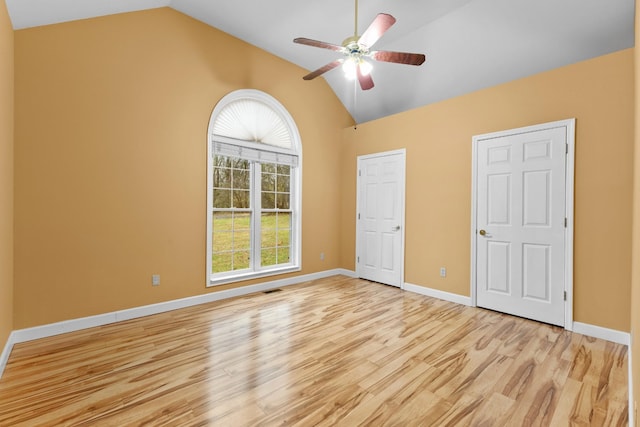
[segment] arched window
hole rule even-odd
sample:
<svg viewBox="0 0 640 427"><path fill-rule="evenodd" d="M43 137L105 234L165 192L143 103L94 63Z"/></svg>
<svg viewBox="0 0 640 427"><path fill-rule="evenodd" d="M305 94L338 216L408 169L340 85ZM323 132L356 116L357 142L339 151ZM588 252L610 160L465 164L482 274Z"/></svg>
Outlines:
<svg viewBox="0 0 640 427"><path fill-rule="evenodd" d="M299 133L291 116L277 100L265 93L255 90L239 90L231 93L220 100L214 109L209 122L207 175L208 179L207 204L207 286L300 270L301 147Z"/></svg>

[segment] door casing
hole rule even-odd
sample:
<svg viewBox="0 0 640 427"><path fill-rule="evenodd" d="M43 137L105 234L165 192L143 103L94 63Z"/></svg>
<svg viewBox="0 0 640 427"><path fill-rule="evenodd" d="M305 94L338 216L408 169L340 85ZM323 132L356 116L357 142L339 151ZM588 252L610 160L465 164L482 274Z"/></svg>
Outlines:
<svg viewBox="0 0 640 427"><path fill-rule="evenodd" d="M567 153L566 157L565 204L564 208L567 221L565 232L565 269L564 273L566 297L565 306L565 330L573 331L573 246L574 224L574 181L575 159L575 118L563 120L496 132L473 136L472 141L472 169L471 240L471 288L470 293L472 306L477 306L477 241L478 237L477 230L477 175L478 143L485 140L514 135L539 131L554 128L564 127L566 131Z"/></svg>

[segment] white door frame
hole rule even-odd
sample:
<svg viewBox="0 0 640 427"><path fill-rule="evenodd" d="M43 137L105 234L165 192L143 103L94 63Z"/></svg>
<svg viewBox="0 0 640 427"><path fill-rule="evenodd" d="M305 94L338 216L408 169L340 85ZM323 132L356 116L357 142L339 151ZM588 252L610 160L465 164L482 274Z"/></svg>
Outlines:
<svg viewBox="0 0 640 427"><path fill-rule="evenodd" d="M357 158L356 181L356 251L356 263L355 270L357 275L359 271L358 257L360 252L360 243L361 223L358 219L361 195L360 192L360 178L361 162L368 159L401 154L403 162L402 185L400 191L400 203L401 207L400 218L400 239L401 255L400 264L401 268L400 285L400 289L404 290L405 284L405 232L406 178L406 149L401 149L358 156Z"/></svg>
<svg viewBox="0 0 640 427"><path fill-rule="evenodd" d="M567 154L566 158L565 205L565 216L567 220L567 225L565 229L565 269L564 273L566 297L565 306L565 330L573 331L573 246L574 224L574 184L575 154L575 118L558 121L491 133L473 136L472 141L472 167L471 244L471 306L477 306L476 281L477 243L477 226L476 222L477 214L477 146L480 141L513 135L562 127L566 128Z"/></svg>

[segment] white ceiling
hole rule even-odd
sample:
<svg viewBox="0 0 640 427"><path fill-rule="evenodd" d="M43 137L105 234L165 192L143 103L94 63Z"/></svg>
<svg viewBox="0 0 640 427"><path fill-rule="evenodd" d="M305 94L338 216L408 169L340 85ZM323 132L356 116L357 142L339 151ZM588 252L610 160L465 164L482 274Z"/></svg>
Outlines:
<svg viewBox="0 0 640 427"><path fill-rule="evenodd" d="M634 46L634 0L359 0L359 33L363 32L378 12L386 12L396 17L397 22L375 45L375 50L395 50L427 54L427 61L421 67L375 62L372 74L376 86L370 91L355 90L355 83L346 80L340 68L329 72L324 77L356 121L360 123L587 59ZM118 13L168 6L239 38L311 71L339 57L339 53L292 43L294 37L305 37L338 44L354 32L354 5L352 1L338 0L307 1L291 0L6 0L13 27L18 29Z"/></svg>

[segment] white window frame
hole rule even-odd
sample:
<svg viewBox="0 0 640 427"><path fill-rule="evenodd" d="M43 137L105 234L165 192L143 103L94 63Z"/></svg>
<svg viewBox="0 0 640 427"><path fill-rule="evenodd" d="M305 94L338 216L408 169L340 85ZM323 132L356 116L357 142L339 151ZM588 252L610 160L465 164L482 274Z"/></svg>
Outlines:
<svg viewBox="0 0 640 427"><path fill-rule="evenodd" d="M299 271L301 270L301 231L302 155L300 135L293 119L286 109L275 98L261 91L248 89L231 92L219 101L212 112L209 122L207 141L207 205L206 237L207 242L206 253L206 287L246 280ZM257 163L275 163L269 160L274 156L297 156L297 166L291 167L290 190L291 195L290 204L291 213L290 262L285 264L263 267L257 269L233 271L212 274L213 212L213 158L216 154L227 155L229 153L216 153L215 147L216 143L231 145L262 151L267 155L263 162L255 161ZM291 149L286 149L253 141L242 140L227 136L213 134L216 120L220 114L229 104L242 99L253 100L259 102L268 107L278 115L287 128L292 145ZM261 256L257 237L261 234L260 225L261 208L259 204L252 207L252 258ZM260 168L254 164L251 168L252 172L251 181L255 191L260 192Z"/></svg>

